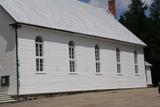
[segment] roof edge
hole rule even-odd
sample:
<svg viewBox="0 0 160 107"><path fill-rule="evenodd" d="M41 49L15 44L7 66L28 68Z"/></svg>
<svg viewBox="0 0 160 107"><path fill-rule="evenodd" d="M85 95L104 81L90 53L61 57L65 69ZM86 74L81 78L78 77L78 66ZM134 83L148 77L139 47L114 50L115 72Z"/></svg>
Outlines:
<svg viewBox="0 0 160 107"><path fill-rule="evenodd" d="M18 21L13 17L12 16L0 3L0 7L12 18L16 23Z"/></svg>
<svg viewBox="0 0 160 107"><path fill-rule="evenodd" d="M64 32L73 33L83 35L85 35L98 38L106 39L114 41L121 42L125 43L139 46L143 47L147 47L147 46L144 42L144 46L143 44L139 44L128 42L115 39L108 38L96 36L97 35L92 35L83 33L77 32L66 30L54 28L48 27L37 25L27 23L19 22L16 21L17 24L27 25L30 26L42 28L47 29L59 31Z"/></svg>

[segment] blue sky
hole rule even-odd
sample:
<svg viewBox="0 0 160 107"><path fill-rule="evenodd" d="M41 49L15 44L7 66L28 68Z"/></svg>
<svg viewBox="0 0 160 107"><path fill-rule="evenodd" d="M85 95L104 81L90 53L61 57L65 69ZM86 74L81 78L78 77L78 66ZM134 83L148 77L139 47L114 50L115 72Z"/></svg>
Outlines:
<svg viewBox="0 0 160 107"><path fill-rule="evenodd" d="M117 12L117 17L119 18L121 14L127 10L128 8L128 6L131 2L131 0L116 0ZM97 6L102 8L107 9L108 3L107 5L108 1L109 0L80 0L90 4ZM152 2L152 0L143 0L141 1L145 1L148 6L150 6ZM149 11L147 11L146 14L149 14Z"/></svg>

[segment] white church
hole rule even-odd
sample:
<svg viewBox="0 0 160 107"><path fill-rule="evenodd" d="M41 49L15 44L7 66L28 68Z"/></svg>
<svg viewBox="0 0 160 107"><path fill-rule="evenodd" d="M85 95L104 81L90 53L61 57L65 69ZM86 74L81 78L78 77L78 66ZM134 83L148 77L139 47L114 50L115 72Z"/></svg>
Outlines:
<svg viewBox="0 0 160 107"><path fill-rule="evenodd" d="M100 90L134 88L148 87L147 86L145 67L144 55L143 48L147 45L138 38L131 32L117 21L112 14L107 12L103 9L75 0L0 0L0 76L1 80L0 87L0 92L10 95L28 95L52 93L69 92L85 91Z"/></svg>

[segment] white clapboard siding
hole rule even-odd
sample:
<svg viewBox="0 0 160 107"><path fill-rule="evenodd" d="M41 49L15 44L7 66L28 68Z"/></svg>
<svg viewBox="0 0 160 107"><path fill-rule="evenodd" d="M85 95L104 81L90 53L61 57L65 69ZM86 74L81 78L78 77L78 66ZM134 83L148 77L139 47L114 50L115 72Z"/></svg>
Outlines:
<svg viewBox="0 0 160 107"><path fill-rule="evenodd" d="M3 76L8 76L9 74L10 78L10 83L9 87L1 87L1 84L0 87L0 93L3 92L4 92L10 95L16 95L17 93L17 78L16 74L17 76L16 69L16 55L15 38L15 29L14 29L10 26L8 25L13 23L14 23L14 22L10 16L1 8L1 5L0 7L0 79L2 75Z"/></svg>
<svg viewBox="0 0 160 107"><path fill-rule="evenodd" d="M21 29L18 30L18 34L19 36L18 41L19 47L18 49L20 65L19 69L20 73L20 95L26 94L49 93L59 92L74 91L92 90L107 89L130 88L142 87L146 87L145 71L144 64L144 59L143 48L135 45L120 43L114 41L110 41L106 39L93 38L82 35L74 34L63 32L51 30L28 26L23 25ZM45 74L37 74L36 72L35 57L36 59L35 52L35 40L36 36L41 36L44 41L44 64ZM71 40L75 42L76 64L77 65L76 70L77 74L71 75L69 71L69 61L68 42ZM95 52L94 47L97 43L100 48L101 70L101 75L96 75L95 64ZM122 75L117 75L116 50L117 46L121 51L121 61ZM134 60L134 50L137 50L138 55L139 75L135 75Z"/></svg>

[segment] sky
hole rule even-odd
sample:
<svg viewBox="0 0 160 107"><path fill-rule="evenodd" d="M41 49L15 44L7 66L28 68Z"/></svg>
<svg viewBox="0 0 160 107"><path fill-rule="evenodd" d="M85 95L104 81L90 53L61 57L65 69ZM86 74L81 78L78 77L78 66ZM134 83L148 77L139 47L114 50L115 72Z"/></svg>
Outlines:
<svg viewBox="0 0 160 107"><path fill-rule="evenodd" d="M131 0L116 0L117 11L117 15L118 19L123 12L127 11L128 7L128 6L131 2ZM107 9L108 7L108 0L80 0L85 2L91 4L95 6L102 7L100 8ZM145 1L148 6L150 6L152 2L152 0L143 0L141 1ZM149 10L147 10L146 14L149 14Z"/></svg>

